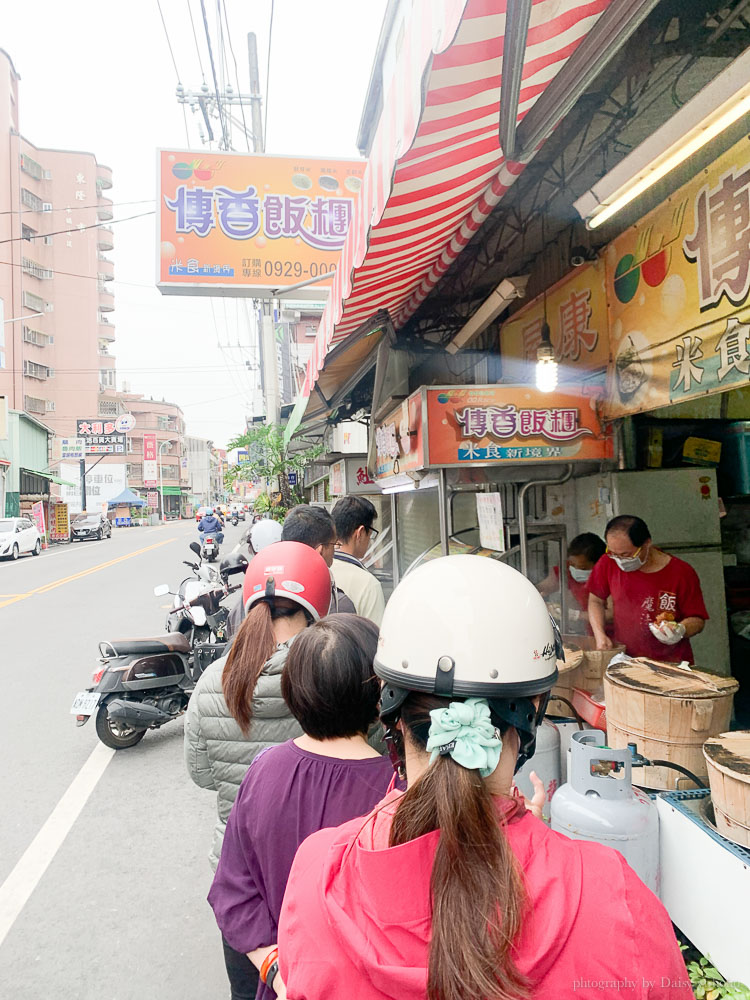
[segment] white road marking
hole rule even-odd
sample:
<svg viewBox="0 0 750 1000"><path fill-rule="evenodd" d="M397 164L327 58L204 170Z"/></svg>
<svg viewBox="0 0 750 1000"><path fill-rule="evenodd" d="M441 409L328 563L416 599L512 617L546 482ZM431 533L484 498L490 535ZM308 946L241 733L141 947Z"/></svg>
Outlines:
<svg viewBox="0 0 750 1000"><path fill-rule="evenodd" d="M116 751L98 743L56 806L46 822L0 887L0 941L1 945L71 829Z"/></svg>

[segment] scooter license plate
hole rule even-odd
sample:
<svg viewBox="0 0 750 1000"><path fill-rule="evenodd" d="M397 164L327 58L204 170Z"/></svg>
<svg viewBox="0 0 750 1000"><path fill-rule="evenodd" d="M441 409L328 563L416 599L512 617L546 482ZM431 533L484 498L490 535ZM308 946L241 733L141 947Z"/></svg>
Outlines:
<svg viewBox="0 0 750 1000"><path fill-rule="evenodd" d="M79 715L92 715L96 710L98 706L100 698L100 693L85 691L77 694L70 710L70 714Z"/></svg>

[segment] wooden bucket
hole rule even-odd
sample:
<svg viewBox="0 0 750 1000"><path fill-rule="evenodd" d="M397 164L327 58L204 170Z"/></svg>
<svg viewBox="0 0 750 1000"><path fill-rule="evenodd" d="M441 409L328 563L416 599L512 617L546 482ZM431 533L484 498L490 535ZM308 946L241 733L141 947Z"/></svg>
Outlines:
<svg viewBox="0 0 750 1000"><path fill-rule="evenodd" d="M750 848L750 731L726 732L706 740L703 751L707 766L717 829L724 837L746 848Z"/></svg>
<svg viewBox="0 0 750 1000"><path fill-rule="evenodd" d="M634 742L640 754L652 760L665 760L682 766L707 782L707 769L702 746L707 739L729 729L733 697L739 686L735 680L644 658L637 658L608 668L604 680L608 745L619 750ZM634 772L634 782L656 789L693 789L694 782L673 769L665 767L645 767Z"/></svg>
<svg viewBox="0 0 750 1000"><path fill-rule="evenodd" d="M601 688L605 671L611 659L618 653L624 651L624 645L616 645L612 650L597 650L594 638L585 636L563 636L566 661L557 660L559 675L558 682L553 688L547 715L570 716L570 707L555 697L557 695L572 702L574 688L592 693Z"/></svg>

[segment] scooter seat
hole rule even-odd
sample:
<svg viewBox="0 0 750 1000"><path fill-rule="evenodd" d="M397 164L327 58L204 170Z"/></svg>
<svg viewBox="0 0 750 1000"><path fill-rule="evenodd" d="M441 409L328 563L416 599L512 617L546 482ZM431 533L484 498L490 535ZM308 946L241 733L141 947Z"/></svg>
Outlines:
<svg viewBox="0 0 750 1000"><path fill-rule="evenodd" d="M116 657L130 654L155 654L172 652L183 653L190 653L191 647L187 638L181 632L172 632L165 635L152 638L144 639L114 640L103 644L113 650Z"/></svg>

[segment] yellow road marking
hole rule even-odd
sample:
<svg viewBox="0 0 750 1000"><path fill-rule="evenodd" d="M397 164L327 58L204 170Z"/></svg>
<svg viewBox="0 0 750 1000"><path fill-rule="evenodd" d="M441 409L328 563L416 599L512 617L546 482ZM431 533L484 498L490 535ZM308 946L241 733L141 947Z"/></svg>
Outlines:
<svg viewBox="0 0 750 1000"><path fill-rule="evenodd" d="M178 540L171 538L159 542L76 573L52 582L21 595L6 595L10 598L0 602L0 608L13 604L34 595L44 593L63 585L99 571L126 560Z"/></svg>

